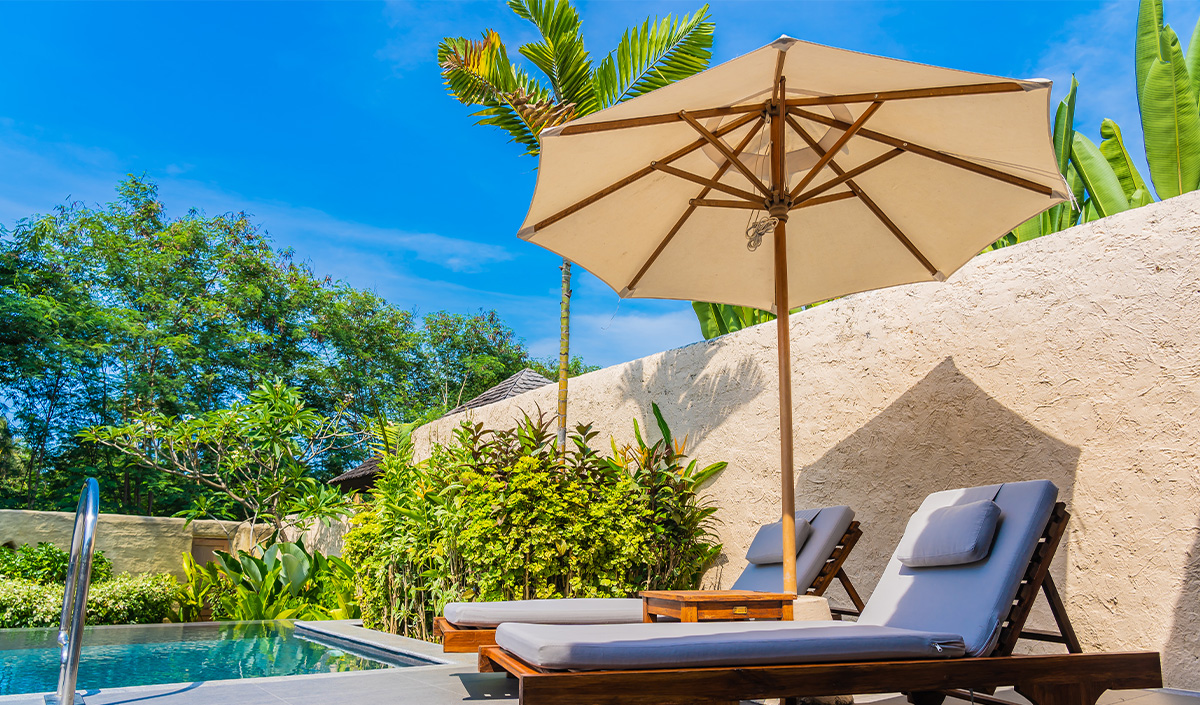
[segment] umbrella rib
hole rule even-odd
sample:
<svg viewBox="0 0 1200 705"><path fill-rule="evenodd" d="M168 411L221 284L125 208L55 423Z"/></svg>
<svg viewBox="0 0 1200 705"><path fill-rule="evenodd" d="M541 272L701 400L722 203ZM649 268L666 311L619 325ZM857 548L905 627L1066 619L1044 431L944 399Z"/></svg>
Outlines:
<svg viewBox="0 0 1200 705"><path fill-rule="evenodd" d="M633 290L681 228L694 212L698 206L694 201L689 201L689 205L681 216L645 262L623 292L623 295ZM762 128L766 120L760 116L759 121L751 128L747 134L734 150L734 155L740 155ZM717 181L723 176L732 164L728 159L720 165L715 173L712 180ZM697 198L702 199L712 190L706 186L699 194Z"/></svg>
<svg viewBox="0 0 1200 705"><path fill-rule="evenodd" d="M797 195L795 191L790 194L795 206L801 205L819 194L858 176L906 152L902 149L896 148L877 157L811 189L804 193Z"/></svg>
<svg viewBox="0 0 1200 705"><path fill-rule="evenodd" d="M708 199L697 198L689 200L692 206L705 207L731 208L736 209L759 210L764 210L764 204L760 203L756 204L745 201L741 201L718 199Z"/></svg>
<svg viewBox="0 0 1200 705"><path fill-rule="evenodd" d="M533 226L535 232L552 224L654 172L654 167L646 166L583 199L540 221ZM669 163L692 152L708 143L707 139L698 139L657 161L661 164ZM761 115L747 114L718 129L716 135L723 135L737 129Z"/></svg>
<svg viewBox="0 0 1200 705"><path fill-rule="evenodd" d="M641 127L678 122L682 120L678 113L670 113L581 124L564 126L557 134L562 135L572 135ZM690 111L690 114L699 119L760 112L763 108L763 103L754 103Z"/></svg>
<svg viewBox="0 0 1200 705"><path fill-rule="evenodd" d="M866 193L866 192L850 178L845 182L854 194L881 222L929 272L931 276L939 279L943 277L940 272L904 233ZM798 122L789 116L788 123L814 151L823 156L835 153L832 149L827 152L803 128ZM831 169L839 176L843 176L848 173L844 170L831 158L828 163Z"/></svg>
<svg viewBox="0 0 1200 705"><path fill-rule="evenodd" d="M791 207L791 210L810 207L852 198L858 197L858 194L853 191L845 191L824 196L820 196L808 199Z"/></svg>
<svg viewBox="0 0 1200 705"><path fill-rule="evenodd" d="M719 135L713 133L708 130L686 111L680 111L679 115L685 120L700 134L703 139L718 149L754 186L760 190L764 197L769 197L773 194L766 186L753 172L749 167L745 165L719 137Z"/></svg>
<svg viewBox="0 0 1200 705"><path fill-rule="evenodd" d="M943 153L925 146L867 129L862 129L857 133L862 137L894 147L928 158L1017 186L1045 195L1053 195L1053 188L1025 178ZM790 113L817 123L841 129L849 127L844 121L799 109L789 109Z"/></svg>
<svg viewBox="0 0 1200 705"><path fill-rule="evenodd" d="M762 207L763 203L763 198L747 191L723 184L715 180L706 178L668 165L652 161L651 166L656 169L683 179L745 199Z"/></svg>
<svg viewBox="0 0 1200 705"><path fill-rule="evenodd" d="M794 195L801 192L847 143L882 106L883 102L873 102L867 108L853 123L844 129L843 133L829 149L821 155L817 162L800 181L790 194Z"/></svg>
<svg viewBox="0 0 1200 705"><path fill-rule="evenodd" d="M787 99L785 103L789 107L841 104L951 96L963 96L1022 91L1025 87L1016 82L1003 82L939 87L932 88L884 91L874 93L840 94ZM681 121L678 113L671 113L563 126L558 135L571 135L657 125ZM742 104L732 106L690 111L693 116L699 119L756 112L761 109L761 104Z"/></svg>
<svg viewBox="0 0 1200 705"><path fill-rule="evenodd" d="M853 103L929 98L936 97L981 95L1005 92L1016 92L1025 90L1024 86L1016 82L1000 82L996 83L970 84L955 86L947 86L919 89L910 89L865 93L817 96L788 99L785 103L790 107L841 104Z"/></svg>

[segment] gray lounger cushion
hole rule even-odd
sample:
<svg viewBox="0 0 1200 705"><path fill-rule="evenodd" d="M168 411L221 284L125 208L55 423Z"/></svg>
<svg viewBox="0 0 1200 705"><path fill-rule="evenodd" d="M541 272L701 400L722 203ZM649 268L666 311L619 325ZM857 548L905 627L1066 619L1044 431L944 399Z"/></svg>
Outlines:
<svg viewBox="0 0 1200 705"><path fill-rule="evenodd" d="M597 670L724 666L957 657L965 652L959 636L836 621L816 622L763 622L711 622L576 626L506 623L497 628L496 641L500 646L535 666L551 669Z"/></svg>
<svg viewBox="0 0 1200 705"><path fill-rule="evenodd" d="M988 555L1000 516L1000 507L990 500L981 500L967 504L940 508L930 513L926 524L920 532L906 532L896 551L897 558L903 565L912 568L947 566L967 564L982 560Z"/></svg>
<svg viewBox="0 0 1200 705"><path fill-rule="evenodd" d="M453 602L446 605L443 614L449 622L458 626L493 628L504 622L532 622L544 624L605 624L642 622L642 600L621 598L571 598L484 602Z"/></svg>
<svg viewBox="0 0 1200 705"><path fill-rule="evenodd" d="M854 512L846 505L797 512L796 517L809 523L812 531L796 558L797 584L802 592L811 584L854 519ZM748 564L731 588L772 592L780 592L783 588L783 570L782 563L763 565ZM780 527L776 524L777 533Z"/></svg>
<svg viewBox="0 0 1200 705"><path fill-rule="evenodd" d="M993 500L1000 508L999 524L987 559L970 564L927 568L910 568L903 565L894 553L857 623L960 634L964 640L968 656L989 655L998 640L1002 620L1008 615L1025 571L1053 510L1058 490L1050 481L1027 481L977 488L939 492L929 496L910 520L905 535L920 533L935 510L982 500Z"/></svg>
<svg viewBox="0 0 1200 705"><path fill-rule="evenodd" d="M783 559L782 534L782 521L760 527L746 553L746 559L749 563L757 565L774 564L782 564ZM797 518L795 522L795 554L799 553L812 532L812 527L806 520Z"/></svg>

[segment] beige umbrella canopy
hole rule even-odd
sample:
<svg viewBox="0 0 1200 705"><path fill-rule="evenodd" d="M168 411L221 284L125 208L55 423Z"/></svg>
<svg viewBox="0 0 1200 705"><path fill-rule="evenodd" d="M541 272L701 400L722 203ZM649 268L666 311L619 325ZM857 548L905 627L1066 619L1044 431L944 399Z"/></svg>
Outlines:
<svg viewBox="0 0 1200 705"><path fill-rule="evenodd" d="M537 187L520 236L586 267L624 297L700 300L766 309L778 313L784 556L794 554L789 308L850 293L919 281L942 280L1014 226L1068 197L1050 139L1048 81L1006 79L871 56L782 37L768 46L671 85L572 122L543 131ZM796 591L793 562L785 560L785 590Z"/></svg>

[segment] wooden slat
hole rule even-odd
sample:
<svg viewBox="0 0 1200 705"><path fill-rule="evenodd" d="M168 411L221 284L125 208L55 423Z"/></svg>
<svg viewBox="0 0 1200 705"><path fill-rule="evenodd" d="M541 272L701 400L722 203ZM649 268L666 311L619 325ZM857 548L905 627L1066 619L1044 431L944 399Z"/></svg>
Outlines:
<svg viewBox="0 0 1200 705"><path fill-rule="evenodd" d="M640 281L679 231L698 207L690 202L684 212L664 237L627 286L625 290L630 291L635 289ZM739 156L763 127L765 119L760 117L758 122L752 127L734 150L734 155ZM729 160L725 160L719 167L713 177L714 182L720 180L732 164ZM698 194L697 198L703 199L710 193L711 189L706 187Z"/></svg>
<svg viewBox="0 0 1200 705"><path fill-rule="evenodd" d="M763 197L722 183L716 180L711 179L664 164L652 162L651 167L655 169L707 187L713 189L754 202L761 203Z"/></svg>
<svg viewBox="0 0 1200 705"><path fill-rule="evenodd" d="M863 93L808 97L788 99L786 103L790 107L844 104L883 101L916 99L940 97L975 95L1023 91L1024 87L1020 83L1010 82L1001 82L902 90L884 91L872 93Z"/></svg>
<svg viewBox="0 0 1200 705"><path fill-rule="evenodd" d="M680 114L702 138L716 148L765 196L769 197L772 193L753 172L749 167L745 165L721 139L719 135L711 132L685 111L681 111Z"/></svg>
<svg viewBox="0 0 1200 705"><path fill-rule="evenodd" d="M854 135L862 130L864 125L878 110L883 104L878 101L870 104L864 112L856 119L854 123L844 128L843 133L828 150L821 154L817 162L801 180L793 190L792 194L799 194L834 157Z"/></svg>
<svg viewBox="0 0 1200 705"><path fill-rule="evenodd" d="M1066 511L1064 503L1059 502L1055 506L1028 568L1026 572L1026 579L1018 592L1018 596L1008 616L993 653L994 656L1006 656L1012 654L1023 630L1034 601L1043 583L1049 576L1049 568L1056 550L1064 534L1069 515ZM1064 611L1061 615L1066 618Z"/></svg>
<svg viewBox="0 0 1200 705"><path fill-rule="evenodd" d="M1070 653L1081 653L1082 649L1080 643L1066 612L1065 606L1059 594L1056 586L1051 576L1047 574L1042 586L1047 599L1050 605L1052 614L1058 627L1064 643Z"/></svg>
<svg viewBox="0 0 1200 705"><path fill-rule="evenodd" d="M620 703L624 705L690 705L697 701L800 697L942 690L948 688L981 689L1015 685L1029 691L1083 683L1101 689L1152 688L1161 685L1161 668L1157 652L1022 656L765 666L542 673L511 655L493 656L492 646L480 656L520 679L521 705L544 705L567 703ZM1082 701L1067 702L1044 696L1038 705L1093 705Z"/></svg>
<svg viewBox="0 0 1200 705"><path fill-rule="evenodd" d="M434 635L442 638L443 651L447 653L472 653L477 651L480 647L495 644L495 629L457 627L443 617L435 617L433 626Z"/></svg>
<svg viewBox="0 0 1200 705"><path fill-rule="evenodd" d="M857 132L860 136L925 157L1017 186L1045 195L1053 195L1052 188L1025 178L976 163L882 133L863 128ZM838 119L814 113L793 107L791 114L825 125L846 130L850 125Z"/></svg>
<svg viewBox="0 0 1200 705"><path fill-rule="evenodd" d="M679 113L671 113L575 125L565 126L558 134L565 135L573 135L614 130L641 127L678 122L682 120ZM689 114L698 119L748 113L755 113L763 111L766 107L766 100L764 102L690 111Z"/></svg>
<svg viewBox="0 0 1200 705"><path fill-rule="evenodd" d="M583 199L544 219L535 224L534 230L540 230L615 192L656 171L652 167L646 166ZM708 144L708 140L700 138L657 161L661 163L670 163ZM754 120L757 116L753 114L749 114L735 120L717 130L714 135L718 137L733 131Z"/></svg>

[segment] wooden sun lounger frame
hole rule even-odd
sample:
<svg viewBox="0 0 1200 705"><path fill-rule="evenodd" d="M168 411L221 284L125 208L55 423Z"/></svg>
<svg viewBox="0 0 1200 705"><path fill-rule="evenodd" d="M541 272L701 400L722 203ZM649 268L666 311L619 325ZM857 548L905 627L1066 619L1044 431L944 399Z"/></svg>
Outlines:
<svg viewBox="0 0 1200 705"><path fill-rule="evenodd" d="M610 671L549 671L534 666L494 645L479 648L479 672L505 672L519 681L520 705L686 705L694 703L718 703L736 705L740 700L902 692L916 705L934 705L948 695L974 693L975 700L989 705L1003 702L985 695L1002 686L1015 686L1017 692L1037 705L1093 705L1106 690L1162 687L1160 656L1157 652L1107 653L1079 653L1079 645L1047 571L1069 518L1063 503L1057 504L1034 554L992 656L952 659ZM1039 591L1045 591L1061 633L1024 631L1024 624ZM1067 646L1070 653L1059 655L1011 655L1019 638L1056 641Z"/></svg>
<svg viewBox="0 0 1200 705"><path fill-rule="evenodd" d="M855 609L841 608L831 608L835 618L840 619L844 616L857 616L865 605L845 572L843 564L862 534L858 521L852 521L824 564L821 570L806 591L807 595L822 596L835 581L841 582ZM433 630L435 637L441 637L444 653L475 653L481 646L495 645L495 629L457 626L451 623L444 617L439 616L434 619Z"/></svg>

